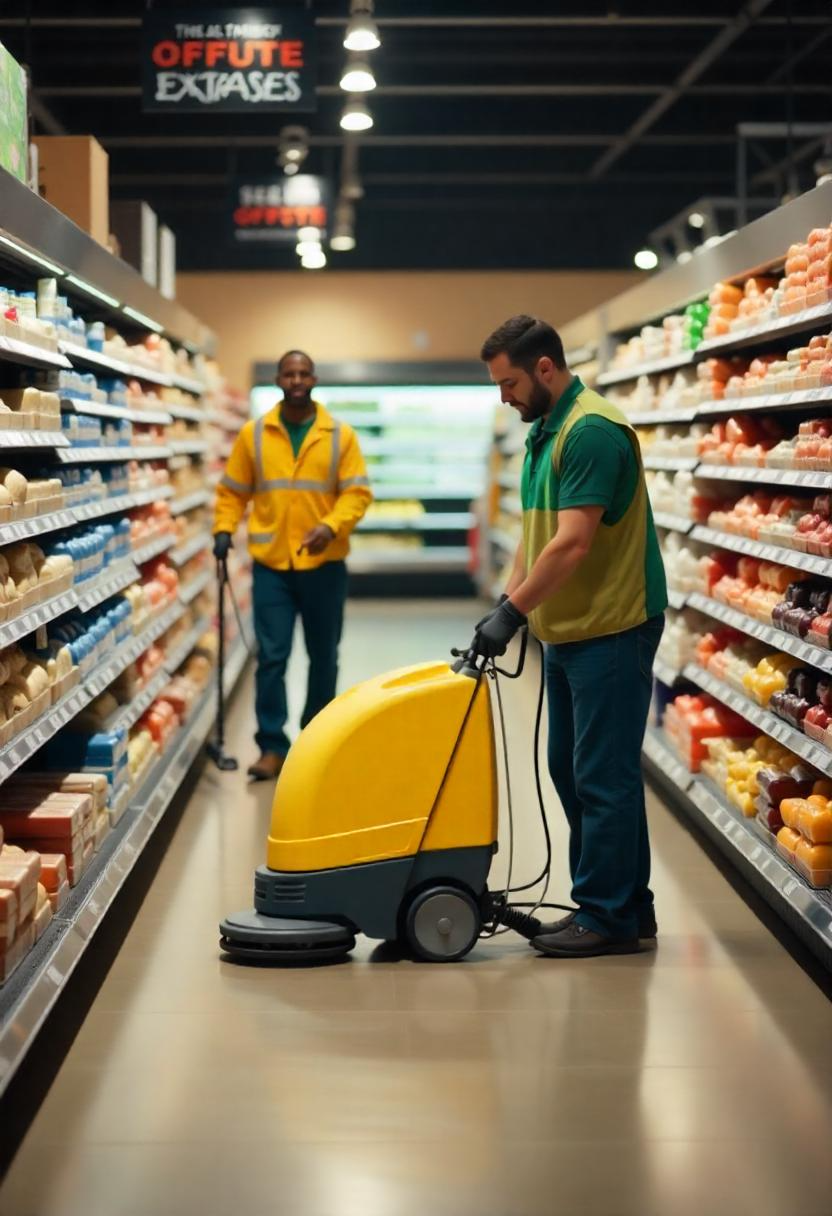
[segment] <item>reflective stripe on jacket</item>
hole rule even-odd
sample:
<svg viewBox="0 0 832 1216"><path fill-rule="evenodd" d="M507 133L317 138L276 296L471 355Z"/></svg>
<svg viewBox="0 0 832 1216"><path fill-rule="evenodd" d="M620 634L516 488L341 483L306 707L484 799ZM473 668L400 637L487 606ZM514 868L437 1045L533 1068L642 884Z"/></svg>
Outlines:
<svg viewBox="0 0 832 1216"><path fill-rule="evenodd" d="M316 417L295 459L290 439L277 406L257 421L249 420L239 432L218 487L213 532L235 532L250 499L252 503L248 526L249 549L255 560L274 569L312 569L328 561L344 559L349 550L348 535L362 517L372 499L364 461L356 435L349 425L337 421L318 403ZM321 555L299 550L305 535L319 524L327 524L336 535Z"/></svg>

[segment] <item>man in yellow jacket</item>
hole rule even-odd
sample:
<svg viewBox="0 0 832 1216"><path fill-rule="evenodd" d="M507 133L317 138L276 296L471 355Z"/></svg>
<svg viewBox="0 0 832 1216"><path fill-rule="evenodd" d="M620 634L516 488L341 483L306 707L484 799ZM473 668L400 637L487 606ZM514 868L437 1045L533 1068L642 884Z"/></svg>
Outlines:
<svg viewBox="0 0 832 1216"><path fill-rule="evenodd" d="M253 604L258 653L256 681L257 744L262 755L247 771L256 781L277 778L290 745L286 732L287 705L284 679L298 613L301 618L309 661L308 693L302 720L303 727L335 696L338 655L347 585L346 560L349 534L364 514L372 498L363 457L354 431L335 419L311 397L317 381L313 361L302 351L289 351L279 360L276 384L283 390L282 402L257 421L248 420L237 437L217 492L214 525L214 554L221 559L227 555L233 535L251 501L247 540L253 560Z"/></svg>

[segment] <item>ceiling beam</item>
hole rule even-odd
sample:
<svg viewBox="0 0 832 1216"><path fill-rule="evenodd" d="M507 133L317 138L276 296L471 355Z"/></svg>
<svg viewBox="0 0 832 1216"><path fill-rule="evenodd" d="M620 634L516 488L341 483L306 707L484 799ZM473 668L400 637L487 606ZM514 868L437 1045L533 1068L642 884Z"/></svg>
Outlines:
<svg viewBox="0 0 832 1216"><path fill-rule="evenodd" d="M590 176L593 181L601 178L616 161L638 142L641 138L708 68L712 66L734 41L742 35L770 4L772 0L749 0L737 15L707 45L691 62L677 78L673 85L666 90L592 166Z"/></svg>
<svg viewBox="0 0 832 1216"><path fill-rule="evenodd" d="M35 91L30 91L29 105L32 116L47 134L61 136L69 134L67 129L55 116L39 95Z"/></svg>
<svg viewBox="0 0 832 1216"><path fill-rule="evenodd" d="M450 186L487 186L512 188L535 185L573 185L585 183L585 174L573 172L528 173L388 173L362 174L361 181L368 186L396 187L429 186L443 188ZM198 173L115 173L110 175L110 185L119 188L189 187L200 188L227 185L230 175L223 173ZM703 173L674 174L645 172L616 174L609 179L613 183L624 185L660 185L702 182ZM729 170L723 173L713 172L713 178L733 179Z"/></svg>
<svg viewBox="0 0 832 1216"><path fill-rule="evenodd" d="M778 67L767 79L766 84L772 84L782 79L787 79L796 66L820 47L832 34L832 17L831 15L826 27L822 29L801 48L789 58L782 62Z"/></svg>
<svg viewBox="0 0 832 1216"><path fill-rule="evenodd" d="M728 25L732 19L722 16L676 15L617 15L613 20L608 16L461 16L413 16L386 17L378 13L374 19L381 28L480 28L484 29L595 28L609 29L612 24L617 28L718 28ZM31 18L31 28L53 28L63 30L74 28L109 29L139 29L142 24L142 17L94 17L45 16ZM822 15L796 15L790 21L795 26L827 26L829 18ZM343 28L347 23L348 17L320 16L314 19L319 28ZM24 29L28 23L25 17L0 18L0 29ZM758 24L769 27L782 27L790 24L787 16L763 16Z"/></svg>
<svg viewBox="0 0 832 1216"><path fill-rule="evenodd" d="M516 147L557 148L606 146L615 142L619 136L612 134L447 134L387 135L362 135L362 147L383 149L462 147L490 149ZM110 135L98 133L97 140L110 150L146 148L151 149L168 149L234 147L239 149L273 147L278 143L279 133L276 129L273 134L243 136L235 134L221 135ZM736 139L732 133L719 135L691 134L649 136L642 142L655 147L693 147L734 146ZM341 148L343 136L310 134L308 141L309 147L328 148Z"/></svg>
<svg viewBox="0 0 832 1216"><path fill-rule="evenodd" d="M663 104L669 91L667 86L659 84L582 84L490 84L484 85L424 84L380 85L372 93L372 98L438 97L481 98L488 100L500 98L655 96ZM786 84L762 85L725 82L698 86L682 90L693 96L781 96L788 92L810 96L829 96L829 83L800 82L791 87ZM42 86L37 91L41 97L57 99L88 98L134 99L142 96L141 85L79 85ZM319 97L344 97L343 90L337 85L317 85L315 91ZM658 111L648 126L661 115ZM671 103L667 101L660 113Z"/></svg>

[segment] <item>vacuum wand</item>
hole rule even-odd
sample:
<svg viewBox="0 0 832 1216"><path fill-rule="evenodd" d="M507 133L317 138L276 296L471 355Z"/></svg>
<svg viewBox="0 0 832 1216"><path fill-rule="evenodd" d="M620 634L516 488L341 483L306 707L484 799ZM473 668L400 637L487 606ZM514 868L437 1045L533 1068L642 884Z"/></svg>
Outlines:
<svg viewBox="0 0 832 1216"><path fill-rule="evenodd" d="M225 739L225 692L224 683L225 661L225 587L229 580L226 557L217 559L218 605L218 654L217 677L217 713L215 731L215 740L206 745L206 752L220 771L227 772L236 771L239 766L237 759L226 754L224 749Z"/></svg>

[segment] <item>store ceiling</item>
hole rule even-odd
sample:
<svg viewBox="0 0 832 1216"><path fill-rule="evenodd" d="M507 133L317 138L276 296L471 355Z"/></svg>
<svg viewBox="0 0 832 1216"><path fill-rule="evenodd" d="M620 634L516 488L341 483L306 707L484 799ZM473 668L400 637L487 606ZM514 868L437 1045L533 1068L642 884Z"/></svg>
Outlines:
<svg viewBox="0 0 832 1216"><path fill-rule="evenodd" d="M498 0L376 0L383 43L372 57L379 87L369 98L376 126L360 139L359 168L366 195L357 207L357 249L329 260L337 268L627 267L650 231L702 195L735 194L738 123L832 123L829 65L832 48L832 5L826 0L701 0L686 6L675 0L572 0L572 4L519 0L512 6ZM350 0L318 0L310 6L319 24L319 92L317 113L306 115L144 115L139 92L142 0L28 0L32 18L0 16L0 38L32 71L37 129L94 134L109 151L113 197L146 199L177 234L180 269L296 267L294 252L234 247L225 240L228 184L233 175L274 173L278 133L285 123L301 122L310 129L312 148L304 169L338 178L342 139L338 121L343 102L337 84L346 54L341 44ZM789 144L782 138L755 140L749 159L753 192L780 200ZM810 186L821 140L795 137L791 144L798 186Z"/></svg>

